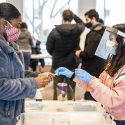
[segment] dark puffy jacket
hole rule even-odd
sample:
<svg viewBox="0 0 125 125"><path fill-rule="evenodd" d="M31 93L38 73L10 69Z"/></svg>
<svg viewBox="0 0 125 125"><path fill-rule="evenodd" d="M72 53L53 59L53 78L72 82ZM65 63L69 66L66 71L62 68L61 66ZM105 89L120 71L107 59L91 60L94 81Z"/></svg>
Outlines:
<svg viewBox="0 0 125 125"><path fill-rule="evenodd" d="M84 51L80 53L80 57L82 60L82 67L80 68L84 69L90 73L90 74L95 76L98 77L103 70L105 65L105 62L107 62L103 59L99 57L95 56L95 53L100 41L105 30L105 27L100 25L99 23L98 25L97 25L91 29L91 31L87 34L85 42L85 46Z"/></svg>
<svg viewBox="0 0 125 125"><path fill-rule="evenodd" d="M83 22L80 18L75 15L74 18L76 24L62 24L55 27L50 33L47 40L46 47L49 54L52 55L52 68L55 69L61 66L66 67L71 70L77 67L78 66L75 54L75 50L79 49L79 46L80 36L83 31L85 27L84 23Z"/></svg>

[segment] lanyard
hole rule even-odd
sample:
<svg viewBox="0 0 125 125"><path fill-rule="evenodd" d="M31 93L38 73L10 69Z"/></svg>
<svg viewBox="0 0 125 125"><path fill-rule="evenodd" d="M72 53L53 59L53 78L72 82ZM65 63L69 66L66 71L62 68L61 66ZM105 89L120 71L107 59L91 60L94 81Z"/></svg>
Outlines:
<svg viewBox="0 0 125 125"><path fill-rule="evenodd" d="M116 80L115 80L113 85L115 88L116 84L115 83L119 80L123 79L124 77L125 79L125 73L121 74L120 74Z"/></svg>
<svg viewBox="0 0 125 125"><path fill-rule="evenodd" d="M122 78L120 77L125 78L125 73L121 74L120 75L118 78Z"/></svg>

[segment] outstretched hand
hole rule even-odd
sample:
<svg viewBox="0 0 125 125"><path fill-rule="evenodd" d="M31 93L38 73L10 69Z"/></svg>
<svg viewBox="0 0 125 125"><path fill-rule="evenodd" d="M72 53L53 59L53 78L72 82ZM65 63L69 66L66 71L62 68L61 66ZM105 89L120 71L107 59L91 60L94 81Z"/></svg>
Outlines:
<svg viewBox="0 0 125 125"><path fill-rule="evenodd" d="M75 69L75 76L77 77L85 83L88 84L93 77L92 75L91 75L86 71L82 69Z"/></svg>
<svg viewBox="0 0 125 125"><path fill-rule="evenodd" d="M46 72L44 73L39 74L35 79L36 81L37 88L41 88L46 86L53 80L54 76L55 75L49 72Z"/></svg>
<svg viewBox="0 0 125 125"><path fill-rule="evenodd" d="M55 74L59 75L63 75L69 78L71 78L74 72L73 72L68 69L64 67L60 67L55 70Z"/></svg>

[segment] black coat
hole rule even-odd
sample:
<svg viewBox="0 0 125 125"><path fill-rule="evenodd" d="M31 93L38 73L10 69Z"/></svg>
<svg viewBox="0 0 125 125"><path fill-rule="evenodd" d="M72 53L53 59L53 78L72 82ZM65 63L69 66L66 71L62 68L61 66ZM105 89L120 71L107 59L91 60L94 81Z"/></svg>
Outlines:
<svg viewBox="0 0 125 125"><path fill-rule="evenodd" d="M83 22L80 18L75 15L74 18L76 24L62 24L55 27L50 33L47 40L46 47L48 52L52 57L52 67L53 69L57 69L59 67L66 67L71 70L76 68L78 65L76 60L75 51L79 49L79 46L80 36L83 31L85 27L84 23Z"/></svg>
<svg viewBox="0 0 125 125"><path fill-rule="evenodd" d="M98 24L99 25L97 25L91 29L91 31L87 34L85 42L85 46L84 51L80 53L80 57L82 60L82 67L80 68L84 69L92 75L96 76L97 78L100 74L104 69L104 68L106 61L103 59L99 57L95 56L95 53L100 41L101 41L102 36L105 30L105 27Z"/></svg>

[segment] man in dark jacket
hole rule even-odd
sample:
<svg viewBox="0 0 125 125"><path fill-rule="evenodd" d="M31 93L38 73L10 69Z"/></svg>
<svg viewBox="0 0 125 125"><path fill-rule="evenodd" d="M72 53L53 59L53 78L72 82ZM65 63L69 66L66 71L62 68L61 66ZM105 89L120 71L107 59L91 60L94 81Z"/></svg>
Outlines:
<svg viewBox="0 0 125 125"><path fill-rule="evenodd" d="M98 77L100 73L104 70L104 66L106 61L103 59L95 55L96 50L101 40L103 34L105 30L105 27L100 24L99 21L99 16L98 12L93 9L90 10L85 13L85 17L87 24L86 22L86 27L90 28L91 29L89 33L88 33L86 37L84 51L79 50L79 51L76 52L76 55L82 59L82 64L81 68L87 71L88 72L92 75ZM87 99L93 100L93 99L89 93L87 92L86 91L84 98Z"/></svg>
<svg viewBox="0 0 125 125"><path fill-rule="evenodd" d="M71 70L76 69L78 65L78 61L75 55L75 51L79 49L79 46L80 36L83 31L85 27L85 26L82 20L74 14L73 13L71 10L65 10L63 13L62 17L63 17L61 25L56 25L55 27L50 33L48 37L46 45L48 53L51 55L52 55L52 67L53 73L57 68L62 66L67 68ZM57 83L64 82L66 82L72 86L72 89L68 84L68 88L67 93L68 99L72 99L75 91L75 84L62 76L57 76L59 77L55 77L54 82L54 98L52 99L56 100L57 98L57 90L56 92L57 87ZM76 23L77 24L71 24L72 19L73 20L73 18Z"/></svg>

